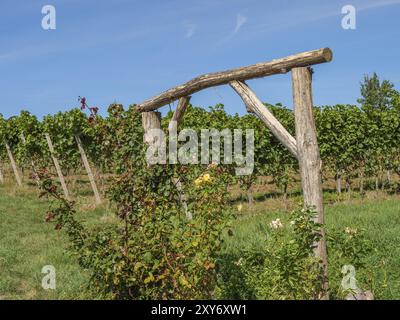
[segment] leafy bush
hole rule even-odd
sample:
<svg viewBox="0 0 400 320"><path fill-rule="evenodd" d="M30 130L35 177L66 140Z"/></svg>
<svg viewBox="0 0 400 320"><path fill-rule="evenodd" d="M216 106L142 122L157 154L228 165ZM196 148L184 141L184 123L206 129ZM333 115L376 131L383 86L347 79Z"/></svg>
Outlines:
<svg viewBox="0 0 400 320"><path fill-rule="evenodd" d="M370 276L372 273L373 266L368 266L366 260L373 249L371 242L366 238L364 229L353 227L347 227L343 230L333 230L329 232L327 237L329 254L328 256L329 264L329 272L331 296L332 299L343 299L352 291L346 288L343 288L342 281L346 275L343 271L349 272L342 268L345 266L350 266L354 267L356 283L357 287L364 291L372 288Z"/></svg>
<svg viewBox="0 0 400 320"><path fill-rule="evenodd" d="M120 122L120 130L129 132L129 138L136 142L133 147L114 150L121 166L116 166L116 176L108 191L108 197L115 207L119 223L102 229L88 230L74 217L74 204L64 199L53 182L48 170L40 170L41 186L45 194L54 199L53 206L47 215L46 221L54 221L57 229L64 229L68 235L81 266L91 272L91 288L103 297L117 299L197 299L212 298L216 284L216 258L221 245L223 231L228 225L230 214L226 207L226 173L224 168L213 165L208 166L186 167L163 165L147 166L144 156L143 134L140 122L140 114L133 112L125 122ZM186 192L188 208L194 219L188 219L179 192ZM186 184L183 191L177 191L176 182L184 174Z"/></svg>
<svg viewBox="0 0 400 320"><path fill-rule="evenodd" d="M229 274L222 275L220 283L221 297L230 297L246 299L250 298L257 299L279 300L284 299L317 299L322 291L323 273L318 260L314 257L313 248L320 237L320 230L321 226L313 221L315 213L311 210L300 209L291 213L291 221L284 223L279 219L272 221L268 227L262 226L265 235L262 249L247 249L240 257L236 257L236 261L232 261L232 256L228 260L231 265ZM235 279L240 282L235 285Z"/></svg>

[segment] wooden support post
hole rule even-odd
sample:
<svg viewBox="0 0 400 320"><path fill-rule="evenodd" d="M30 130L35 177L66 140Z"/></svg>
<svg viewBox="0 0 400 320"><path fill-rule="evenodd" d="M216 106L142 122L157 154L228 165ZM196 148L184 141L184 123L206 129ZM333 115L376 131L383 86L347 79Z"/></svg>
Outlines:
<svg viewBox="0 0 400 320"><path fill-rule="evenodd" d="M180 122L186 109L189 104L191 98L189 95L188 97L184 97L180 98L178 105L169 124L168 131L169 129L170 136L172 132L177 132L177 129Z"/></svg>
<svg viewBox="0 0 400 320"><path fill-rule="evenodd" d="M178 105L169 124L168 130L169 132L170 146L171 143L177 147L177 130L180 122L186 109L189 104L191 97L184 97L180 98ZM193 218L192 213L188 211L187 198L186 194L184 192L182 183L179 177L175 177L173 182L174 182L177 189L179 193L179 200L184 210L187 219L192 220ZM171 141L171 139L174 140L176 141Z"/></svg>
<svg viewBox="0 0 400 320"><path fill-rule="evenodd" d="M142 123L144 130L144 142L149 145L154 143L155 138L150 130L154 129L161 129L161 113L159 112L155 112L151 111L149 112L143 112L142 115Z"/></svg>
<svg viewBox="0 0 400 320"><path fill-rule="evenodd" d="M91 186L95 196L96 204L101 204L101 200L93 174L88 160L84 149L80 138L79 136L75 135L75 139L77 143L79 151L89 179Z"/></svg>
<svg viewBox="0 0 400 320"><path fill-rule="evenodd" d="M4 178L3 173L1 167L0 169L0 183L4 184L2 183L4 183Z"/></svg>
<svg viewBox="0 0 400 320"><path fill-rule="evenodd" d="M271 131L278 140L288 149L293 156L297 158L297 146L295 138L291 136L291 135L258 98L254 92L244 83L239 81L231 81L230 85L238 94L243 100L245 104L248 111L257 115L266 125Z"/></svg>
<svg viewBox="0 0 400 320"><path fill-rule="evenodd" d="M22 186L22 182L16 165L11 149L8 143L9 142L5 142L6 149L9 157L14 174L17 182L18 186Z"/></svg>
<svg viewBox="0 0 400 320"><path fill-rule="evenodd" d="M161 122L161 112L156 112L151 111L149 112L142 112L142 123L144 130L144 143L148 145L148 148L146 154L146 158L148 165L157 164L166 164L167 160L165 152L166 151L164 143L166 142L163 135L160 136Z"/></svg>
<svg viewBox="0 0 400 320"><path fill-rule="evenodd" d="M50 135L47 132L45 135L46 139L49 149L51 156L57 172L64 194L67 200L70 200L69 192L60 166L57 157L55 156L55 152L54 147L52 143Z"/></svg>
<svg viewBox="0 0 400 320"><path fill-rule="evenodd" d="M144 137L144 142L150 146L160 141L154 141L157 139L152 134L151 129L161 129L161 113L152 111L148 112L142 112L142 124L145 132ZM187 201L186 196L183 192L183 187L181 181L176 177L173 181L179 193L179 200L181 203L188 219L192 219L192 215L188 212L187 207ZM179 112L175 112L174 116L179 114L182 114L177 117L178 121L186 108L189 99L181 100L178 106ZM176 130L177 124L171 127L170 125L169 130Z"/></svg>
<svg viewBox="0 0 400 320"><path fill-rule="evenodd" d="M315 208L317 214L315 220L317 223L324 224L323 192L322 187L321 162L317 138L315 121L313 115L312 84L312 78L311 69L304 67L292 69L292 76L293 94L295 118L296 135L299 165L303 192L305 206L311 206ZM329 299L327 276L328 272L326 243L325 234L322 229L322 239L316 244L315 255L319 259L324 270L325 279L324 284L324 291L321 299Z"/></svg>
<svg viewBox="0 0 400 320"><path fill-rule="evenodd" d="M31 160L31 167L33 175L35 180L38 185L40 184L40 179L37 172L35 164L33 160ZM20 136L21 140L25 145L26 143L26 139L24 135L25 134L21 134Z"/></svg>

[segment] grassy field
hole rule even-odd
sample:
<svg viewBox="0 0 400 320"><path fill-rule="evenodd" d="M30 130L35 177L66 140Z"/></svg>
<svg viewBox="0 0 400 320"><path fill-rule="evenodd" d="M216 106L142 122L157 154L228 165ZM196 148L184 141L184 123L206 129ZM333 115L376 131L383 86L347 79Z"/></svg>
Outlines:
<svg viewBox="0 0 400 320"><path fill-rule="evenodd" d="M366 237L372 244L373 251L367 258L367 265L371 272L370 276L373 280L372 287L376 299L400 299L400 199L393 197L376 197L372 197L368 199L356 199L326 206L327 230L343 230L348 227L364 229ZM288 213L280 211L272 212L265 212L265 203L258 203L258 208L250 214L246 212L235 222L234 231L234 236L227 241L227 250L236 254L246 247L258 247L262 242L262 230L273 220L280 217L283 221L287 220Z"/></svg>
<svg viewBox="0 0 400 320"><path fill-rule="evenodd" d="M39 199L32 189L21 189L0 187L0 299L75 299L94 298L86 288L88 275L79 268L74 258L67 250L68 243L62 233L54 231L53 225L44 223L44 216L48 206L45 200ZM375 283L374 289L377 299L400 299L400 199L394 196L371 194L364 199L357 198L327 205L327 229L354 226L366 229L367 236L376 248L368 258L369 263L374 267L373 276ZM259 244L260 225L266 225L273 219L288 215L279 208L280 199L267 199L256 203L251 210L245 205L234 225L234 236L229 239L226 250L239 251L244 247ZM77 205L80 209L79 218L89 225L108 223L114 219L107 207L95 208L89 204L93 199L85 198ZM46 265L53 265L57 272L57 290L47 291L41 288L41 268ZM328 202L332 202L329 195L327 195Z"/></svg>

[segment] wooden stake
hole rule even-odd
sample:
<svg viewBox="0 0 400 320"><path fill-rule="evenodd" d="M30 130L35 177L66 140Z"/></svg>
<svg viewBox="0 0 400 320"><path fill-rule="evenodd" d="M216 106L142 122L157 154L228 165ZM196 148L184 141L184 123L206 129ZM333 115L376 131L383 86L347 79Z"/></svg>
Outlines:
<svg viewBox="0 0 400 320"><path fill-rule="evenodd" d="M239 81L231 81L230 85L239 95L243 100L246 106L248 111L257 115L266 125L271 131L278 140L289 150L294 157L298 158L297 151L297 145L295 139L274 116L268 109L258 98L254 92L244 83Z"/></svg>
<svg viewBox="0 0 400 320"><path fill-rule="evenodd" d="M148 146L146 154L146 158L148 165L157 164L166 164L167 160L165 140L163 134L160 135L161 123L161 113L152 111L150 112L142 112L142 123L144 130L144 141Z"/></svg>
<svg viewBox="0 0 400 320"><path fill-rule="evenodd" d="M4 183L4 178L3 173L1 167L0 169L0 183L4 184L2 183Z"/></svg>
<svg viewBox="0 0 400 320"><path fill-rule="evenodd" d="M150 111L152 112L143 112L142 115L142 123L144 130L144 142L148 144L153 144L155 139L151 131L153 129L161 129L161 114L160 112L156 112Z"/></svg>
<svg viewBox="0 0 400 320"><path fill-rule="evenodd" d="M310 68L301 67L303 68L293 68L292 73L293 97L294 101L295 119L296 135L299 165L305 206L311 206L315 208L317 215L315 219L316 223L324 224L323 192L322 187L321 162L317 138L315 122L313 115L312 84L312 77ZM327 275L328 273L327 256L326 241L324 232L322 230L322 238L318 243L315 252L316 257L320 260L325 274L324 289L322 299L329 299Z"/></svg>
<svg viewBox="0 0 400 320"><path fill-rule="evenodd" d="M101 204L101 199L96 185L92 171L88 160L82 144L81 140L79 136L75 135L75 139L77 143L80 154L88 176L89 178L90 183L95 196L96 204Z"/></svg>
<svg viewBox="0 0 400 320"><path fill-rule="evenodd" d="M57 172L64 194L67 200L70 200L69 192L60 166L57 158L55 155L55 151L49 134L47 132L45 135L50 152L51 156Z"/></svg>
<svg viewBox="0 0 400 320"><path fill-rule="evenodd" d="M18 186L22 186L22 182L16 165L11 149L8 143L9 142L5 142L6 149L9 157L14 174L17 182Z"/></svg>

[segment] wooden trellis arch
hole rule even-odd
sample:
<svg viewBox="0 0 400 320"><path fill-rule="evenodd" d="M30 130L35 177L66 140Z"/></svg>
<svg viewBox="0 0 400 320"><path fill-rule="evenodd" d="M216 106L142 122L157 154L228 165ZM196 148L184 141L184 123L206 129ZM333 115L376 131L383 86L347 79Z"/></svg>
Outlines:
<svg viewBox="0 0 400 320"><path fill-rule="evenodd" d="M188 106L191 94L210 87L228 84L237 92L244 102L248 111L258 116L265 124L279 141L298 159L299 165L305 206L313 206L317 213L316 222L324 224L324 217L323 198L321 172L321 162L313 113L312 84L312 73L310 66L331 61L333 56L329 47L317 50L310 51L271 61L221 72L206 74L195 78L188 82L168 90L138 105L136 109L142 113L143 125L146 133L149 129L160 128L160 114L154 110L179 99L178 105L171 121L169 129L178 124ZM292 72L292 84L295 120L296 138L292 137L255 94L244 81L279 74L284 74L290 71ZM315 255L320 259L327 277L327 255L325 234L316 246ZM327 280L325 286L325 298L327 298Z"/></svg>

